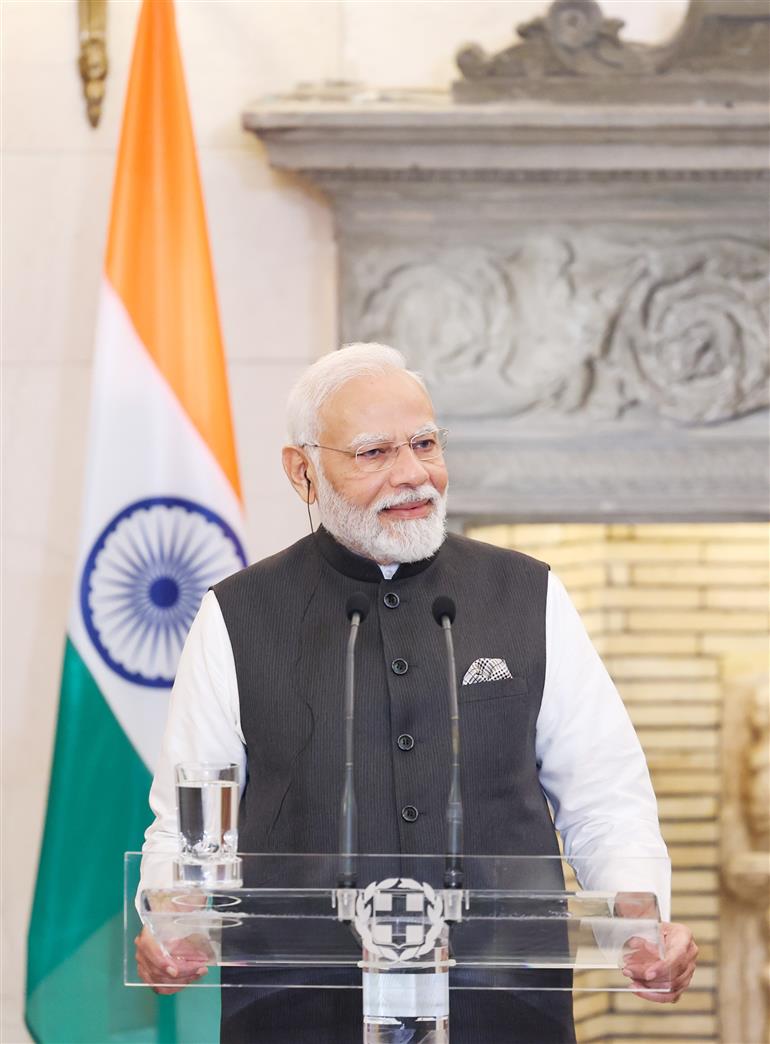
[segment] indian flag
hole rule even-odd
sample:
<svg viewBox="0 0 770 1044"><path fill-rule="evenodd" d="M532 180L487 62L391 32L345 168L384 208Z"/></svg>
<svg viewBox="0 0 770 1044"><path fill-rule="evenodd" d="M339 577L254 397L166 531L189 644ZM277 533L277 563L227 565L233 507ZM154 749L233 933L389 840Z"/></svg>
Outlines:
<svg viewBox="0 0 770 1044"><path fill-rule="evenodd" d="M119 150L96 341L86 491L76 579L63 664L60 705L46 822L29 936L27 1023L34 1038L45 1043L182 1040L176 1000L122 985L122 859L124 851L138 849L150 817L147 798L166 717L168 696L185 636L207 587L244 566L242 505L223 352L195 149L171 0L144 0L140 14ZM193 1005L218 991L184 991L183 1005ZM218 1038L211 1022L198 1026L198 1040Z"/></svg>

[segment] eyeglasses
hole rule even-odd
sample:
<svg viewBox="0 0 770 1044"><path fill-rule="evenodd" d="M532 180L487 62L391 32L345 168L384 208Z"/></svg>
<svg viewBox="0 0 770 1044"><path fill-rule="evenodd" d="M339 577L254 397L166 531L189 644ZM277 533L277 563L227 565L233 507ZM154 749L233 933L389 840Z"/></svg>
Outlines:
<svg viewBox="0 0 770 1044"><path fill-rule="evenodd" d="M394 465L400 449L404 446L409 446L417 460L426 462L442 460L448 437L448 429L443 428L417 434L406 442L396 444L387 442L367 443L354 450L341 449L317 444L302 444L301 448L318 448L345 454L353 459L357 468L362 472L371 473L388 469Z"/></svg>

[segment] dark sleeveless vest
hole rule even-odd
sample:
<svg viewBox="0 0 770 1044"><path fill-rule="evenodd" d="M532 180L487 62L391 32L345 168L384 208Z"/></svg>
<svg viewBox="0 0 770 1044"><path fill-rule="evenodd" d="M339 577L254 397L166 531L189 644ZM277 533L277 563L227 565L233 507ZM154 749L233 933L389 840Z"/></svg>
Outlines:
<svg viewBox="0 0 770 1044"><path fill-rule="evenodd" d="M548 566L524 555L450 534L434 558L400 566L393 579L385 581L377 564L347 551L323 530L220 583L214 588L232 644L239 692L241 723L246 742L248 778L239 813L239 848L246 852L336 852L344 754L344 656L349 626L344 607L352 592L364 591L372 607L359 632L356 653L355 776L360 852L443 853L445 844L445 812L449 780L450 738L444 638L430 611L435 597L448 594L457 606L454 634L458 682L478 657L504 658L513 678L460 686L461 768L465 853L555 855L559 852L550 813L536 774L535 732L545 675L545 612ZM244 989L223 989L222 1040L276 1044L326 1041L349 1044L361 1039L361 1000L359 991L297 991L266 994ZM560 1044L574 1040L570 993L452 992L451 1044Z"/></svg>

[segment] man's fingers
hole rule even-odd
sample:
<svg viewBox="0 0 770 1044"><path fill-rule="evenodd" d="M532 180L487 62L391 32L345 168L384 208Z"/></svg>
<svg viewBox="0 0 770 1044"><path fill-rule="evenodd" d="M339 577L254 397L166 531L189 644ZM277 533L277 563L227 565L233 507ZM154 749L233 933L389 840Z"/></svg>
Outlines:
<svg viewBox="0 0 770 1044"><path fill-rule="evenodd" d="M640 977L643 981L648 982L665 981L669 982L671 979L673 967L672 963L667 959L663 960L659 960L648 966L644 969Z"/></svg>
<svg viewBox="0 0 770 1044"><path fill-rule="evenodd" d="M695 969L693 965L683 971L683 972L671 981L671 989L674 991L681 991L688 987L693 977Z"/></svg>
<svg viewBox="0 0 770 1044"><path fill-rule="evenodd" d="M657 960L653 963L628 962L623 966L622 971L625 976L643 984L648 984L657 982L664 983L669 982L675 973L668 962Z"/></svg>
<svg viewBox="0 0 770 1044"><path fill-rule="evenodd" d="M635 995L643 999L651 1001L655 1003L662 1003L675 1004L689 985L692 978L692 972L690 974L682 978L671 984L671 990L664 992L655 991L648 988L642 988L639 990L631 990Z"/></svg>
<svg viewBox="0 0 770 1044"><path fill-rule="evenodd" d="M169 954L145 928L136 939L136 962L140 978L157 993L165 995L177 993L186 986L199 980L207 971L207 955L197 946L185 939L171 941L168 945Z"/></svg>
<svg viewBox="0 0 770 1044"><path fill-rule="evenodd" d="M628 938L624 945L627 949L636 950L645 949L652 952L657 952L657 944L650 940L642 936L635 935Z"/></svg>
<svg viewBox="0 0 770 1044"><path fill-rule="evenodd" d="M664 960L656 962L644 970L643 979L648 982L667 977L672 983L687 974L691 977L694 970L698 951L694 943L690 942L687 946L682 949L667 954Z"/></svg>
<svg viewBox="0 0 770 1044"><path fill-rule="evenodd" d="M655 977L648 978L646 973L636 973L624 969L623 974L628 978L632 980L632 984L642 989L653 990L657 987L664 988L672 991L683 988L688 985L694 973L694 964L690 963L683 968L673 969L665 967L661 969Z"/></svg>
<svg viewBox="0 0 770 1044"><path fill-rule="evenodd" d="M688 952L691 948L695 946L691 931L684 925L674 923L672 924L663 924L662 930L664 945L664 951L667 957L674 959Z"/></svg>
<svg viewBox="0 0 770 1044"><path fill-rule="evenodd" d="M627 940L624 946L623 972L633 978L643 978L648 969L660 966L663 962L660 957L658 946L650 941L641 937L635 936Z"/></svg>
<svg viewBox="0 0 770 1044"><path fill-rule="evenodd" d="M639 997L659 1003L675 1003L690 984L693 977L695 968L693 964L666 984L666 990L655 989L656 983L651 984L637 979L632 980L631 985L632 992Z"/></svg>
<svg viewBox="0 0 770 1044"><path fill-rule="evenodd" d="M668 932L664 937L664 957L660 958L656 947L646 941L636 937L628 941L623 969L626 974L631 973L631 977L646 982L652 982L667 976L672 979L695 963L698 951L689 931L682 926L674 925L664 927L677 930Z"/></svg>
<svg viewBox="0 0 770 1044"><path fill-rule="evenodd" d="M159 969L138 964L139 974L143 981L157 992L165 994L175 993L194 982L198 981L208 971L205 967L189 974L179 975L170 983L164 969Z"/></svg>
<svg viewBox="0 0 770 1044"><path fill-rule="evenodd" d="M148 977L153 984L164 983L168 980L172 980L167 984L172 985L181 984L196 980L208 971L207 966L199 964L191 965L187 967L179 967L158 965L152 962L137 961L137 967L143 978Z"/></svg>
<svg viewBox="0 0 770 1044"><path fill-rule="evenodd" d="M670 981L662 980L650 983L637 979L632 979L630 985L633 990L642 992L646 995L651 995L656 993L668 995L679 993L686 989L692 978L692 973L688 973Z"/></svg>
<svg viewBox="0 0 770 1044"><path fill-rule="evenodd" d="M651 947L638 937L628 941L622 973L631 980L630 989L636 996L655 1003L676 1003L683 992L689 985L693 977L698 951L689 929L684 925L673 923L661 925L664 956L662 960L655 947Z"/></svg>
<svg viewBox="0 0 770 1044"><path fill-rule="evenodd" d="M658 949L657 945L648 940L638 936L633 936L626 941L624 945L624 955L627 959L637 959L642 958L648 955L654 957L658 955Z"/></svg>
<svg viewBox="0 0 770 1044"><path fill-rule="evenodd" d="M676 940L670 945L667 940L664 946L664 961L670 965L674 965L687 960L690 952L690 948L691 940L687 939L683 940Z"/></svg>

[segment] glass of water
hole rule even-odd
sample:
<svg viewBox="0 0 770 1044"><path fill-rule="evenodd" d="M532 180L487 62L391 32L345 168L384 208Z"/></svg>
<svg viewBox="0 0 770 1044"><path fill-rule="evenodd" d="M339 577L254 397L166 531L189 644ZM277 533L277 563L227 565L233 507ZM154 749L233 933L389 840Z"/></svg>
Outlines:
<svg viewBox="0 0 770 1044"><path fill-rule="evenodd" d="M175 766L176 792L180 853L175 865L175 877L180 881L203 884L237 884L240 878L240 860L237 856L238 836L239 766L225 763L181 763Z"/></svg>

